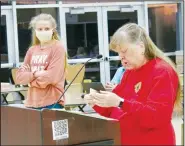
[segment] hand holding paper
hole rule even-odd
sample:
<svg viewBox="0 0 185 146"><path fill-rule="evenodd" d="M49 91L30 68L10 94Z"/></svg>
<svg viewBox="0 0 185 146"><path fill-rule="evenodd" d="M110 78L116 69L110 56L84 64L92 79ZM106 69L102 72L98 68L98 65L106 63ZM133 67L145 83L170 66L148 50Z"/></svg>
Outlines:
<svg viewBox="0 0 185 146"><path fill-rule="evenodd" d="M93 101L94 99L92 95L90 94L94 93L98 93L99 92L91 88L90 89L90 93L85 95L84 98L85 102L92 107L95 105Z"/></svg>

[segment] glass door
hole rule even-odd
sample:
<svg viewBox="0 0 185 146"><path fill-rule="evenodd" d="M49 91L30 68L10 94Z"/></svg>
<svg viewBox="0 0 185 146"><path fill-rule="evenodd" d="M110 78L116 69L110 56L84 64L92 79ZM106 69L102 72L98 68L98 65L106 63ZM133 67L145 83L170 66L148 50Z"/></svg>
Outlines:
<svg viewBox="0 0 185 146"><path fill-rule="evenodd" d="M135 5L137 6L131 5L125 5L123 6L116 6L104 7L102 8L103 16L103 21L104 43L105 65L106 78L105 80L106 82L110 82L118 68L122 66L121 65L119 57L117 53L110 51L109 50L109 42L111 37L118 28L127 23L130 22L136 23L143 27L144 27L145 23L144 20L144 10L142 6L140 5Z"/></svg>
<svg viewBox="0 0 185 146"><path fill-rule="evenodd" d="M2 48L0 52L1 54L1 68L4 68L13 67L13 63L15 63L14 43L13 26L12 10L2 9L1 14L1 40Z"/></svg>
<svg viewBox="0 0 185 146"><path fill-rule="evenodd" d="M103 58L99 59L96 59L96 56L100 54L103 55L103 42L102 19L101 7L79 7L75 8L72 7L68 8L63 8L63 19L61 23L63 24L64 28L62 28L63 33L61 33L61 37L62 36L64 32L64 35L67 35L62 37L64 42L64 45L67 49L68 59L68 63L72 64L81 63L85 63L88 59L93 58L90 62L85 65L85 74L84 79L89 79L93 82L105 82L105 79Z"/></svg>

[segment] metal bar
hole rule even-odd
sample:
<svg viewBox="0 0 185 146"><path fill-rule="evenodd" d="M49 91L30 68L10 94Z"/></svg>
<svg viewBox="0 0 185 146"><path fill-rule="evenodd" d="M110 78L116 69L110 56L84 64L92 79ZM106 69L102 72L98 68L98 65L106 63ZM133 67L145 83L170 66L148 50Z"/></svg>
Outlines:
<svg viewBox="0 0 185 146"><path fill-rule="evenodd" d="M16 5L16 9L26 9L39 8L57 8L61 5L57 4L36 4L32 5Z"/></svg>
<svg viewBox="0 0 185 146"><path fill-rule="evenodd" d="M12 1L12 5L13 9L12 8L13 18L13 24L14 30L13 28L14 32L14 37L15 47L14 45L15 49L15 55L16 59L15 57L16 65L17 66L19 62L19 50L18 37L17 22L17 14L16 5L16 1Z"/></svg>
<svg viewBox="0 0 185 146"><path fill-rule="evenodd" d="M183 50L180 51L172 52L163 53L166 55L164 56L170 56L183 55ZM119 56L112 56L112 58L111 56L109 60L112 61L120 60Z"/></svg>
<svg viewBox="0 0 185 146"><path fill-rule="evenodd" d="M68 60L68 63L84 63L91 58L85 58L83 59L72 59ZM104 60L102 59L93 59L90 61L88 61L92 63L95 62L99 62Z"/></svg>
<svg viewBox="0 0 185 146"><path fill-rule="evenodd" d="M109 2L105 3L79 3L67 4L63 4L63 7L95 7L110 6L118 6L123 5L121 6L126 5L139 5L143 3L141 2Z"/></svg>
<svg viewBox="0 0 185 146"><path fill-rule="evenodd" d="M8 10L12 9L12 6L1 6L1 10Z"/></svg>
<svg viewBox="0 0 185 146"><path fill-rule="evenodd" d="M103 45L104 51L104 55L105 57L109 57L109 39L108 24L109 26L108 21L108 11L110 11L106 9L108 9L107 7L103 7L102 10L102 17L103 33L103 39L104 45L103 43L104 47ZM110 81L110 68L109 70L110 66L110 62L108 61L104 61L104 70L106 73L105 78L105 82L103 83L104 85L108 82Z"/></svg>
<svg viewBox="0 0 185 146"><path fill-rule="evenodd" d="M6 64L1 64L1 68L11 68L15 65L12 63L4 63Z"/></svg>
<svg viewBox="0 0 185 146"><path fill-rule="evenodd" d="M66 23L65 12L63 10L62 4L63 5L61 1L59 1L59 7L60 5L59 10L59 15L60 29L60 35L62 36L60 36L63 43L64 47L66 50L67 53L67 37L66 33L67 35L66 28Z"/></svg>
<svg viewBox="0 0 185 146"><path fill-rule="evenodd" d="M103 56L103 58L105 54L104 49L105 51L104 46L104 38L103 40L104 36L103 38L104 33L103 24L102 26L103 22L102 9L101 7L98 7L97 15L97 19L98 33L98 40L99 50L99 54L104 54ZM104 85L106 82L106 78L105 74L104 74L106 70L105 69L105 60L104 62L102 58L102 62L100 62L100 80Z"/></svg>
<svg viewBox="0 0 185 146"><path fill-rule="evenodd" d="M145 29L148 35L149 33L149 27L148 14L148 4L145 0L144 5L144 17L145 25Z"/></svg>
<svg viewBox="0 0 185 146"><path fill-rule="evenodd" d="M118 6L123 5L121 6L126 5L139 5L143 3L143 1L139 1L141 2L114 2L98 3L77 3L67 4L63 4L63 7L96 7L101 6L99 7L106 6ZM178 3L183 1L181 0L175 0L177 1L172 0L170 1L146 1L147 3L152 4L161 4L174 3Z"/></svg>

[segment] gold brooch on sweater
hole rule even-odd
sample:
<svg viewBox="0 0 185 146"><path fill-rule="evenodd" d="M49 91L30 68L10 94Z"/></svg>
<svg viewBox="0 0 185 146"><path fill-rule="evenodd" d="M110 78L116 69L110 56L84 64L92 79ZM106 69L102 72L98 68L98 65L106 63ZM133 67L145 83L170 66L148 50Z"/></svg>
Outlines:
<svg viewBox="0 0 185 146"><path fill-rule="evenodd" d="M135 86L135 92L137 93L141 88L142 83L140 82L138 82Z"/></svg>

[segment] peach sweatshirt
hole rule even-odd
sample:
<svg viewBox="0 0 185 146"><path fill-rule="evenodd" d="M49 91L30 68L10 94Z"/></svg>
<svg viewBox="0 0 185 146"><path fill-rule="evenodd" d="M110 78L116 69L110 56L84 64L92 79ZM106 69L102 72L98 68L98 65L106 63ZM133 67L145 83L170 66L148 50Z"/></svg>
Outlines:
<svg viewBox="0 0 185 146"><path fill-rule="evenodd" d="M26 84L30 84L30 86L27 94L27 98L25 102L25 106L28 107L42 107L56 103L58 99L64 91L65 71L64 66L65 68L65 50L61 42L57 40L54 44L47 47L41 49L39 45L37 46L32 46L27 52L24 61L24 65L28 64L31 68L30 72L19 69L16 74L16 83L25 85ZM43 70L46 72L37 78L34 78L34 77L33 73L36 71L40 71ZM63 105L64 101L64 99L62 99L60 103Z"/></svg>

